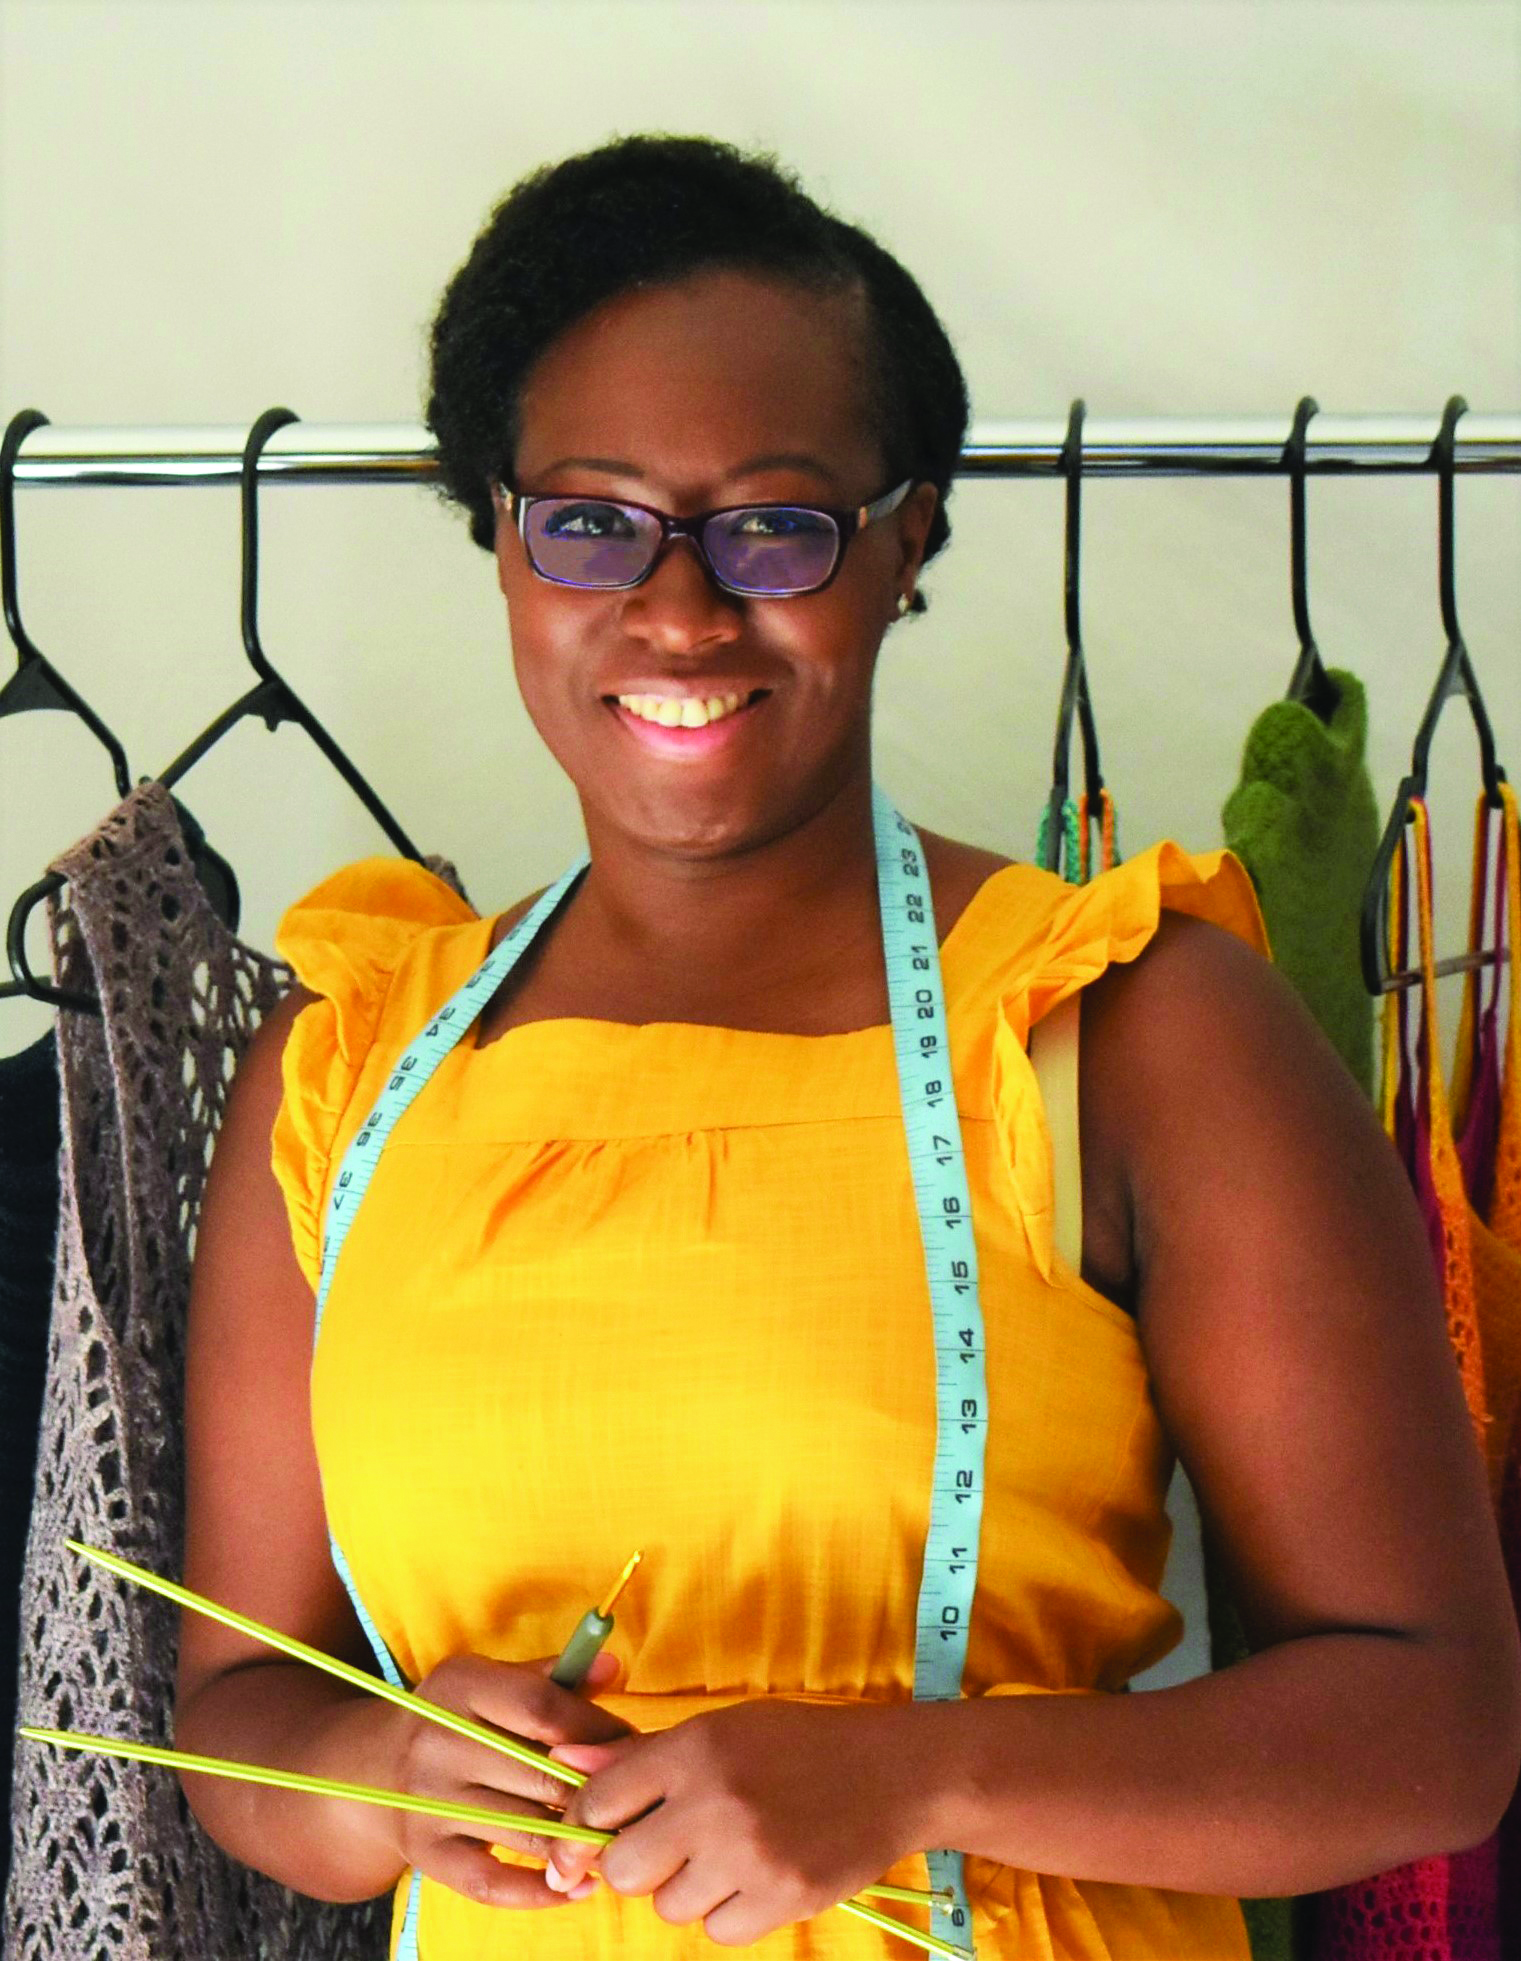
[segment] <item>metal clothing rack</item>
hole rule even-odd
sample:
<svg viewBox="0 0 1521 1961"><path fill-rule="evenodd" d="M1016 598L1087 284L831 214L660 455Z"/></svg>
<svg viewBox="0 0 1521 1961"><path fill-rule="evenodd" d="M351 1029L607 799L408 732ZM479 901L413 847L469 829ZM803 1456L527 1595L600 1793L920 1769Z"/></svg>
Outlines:
<svg viewBox="0 0 1521 1961"><path fill-rule="evenodd" d="M1474 413L1456 396L1437 414L1321 412L1307 397L1293 416L1085 418L1074 454L1071 418L984 420L969 429L955 474L959 478L1067 478L1072 496L1074 477L1270 477L1380 474L1434 474L1442 467L1448 504L1454 475L1521 474L1521 412ZM48 423L29 430L15 452L13 484L32 488L157 487L242 484L250 433L241 425L60 426ZM439 474L431 433L420 423L307 423L293 417L263 438L250 462L249 487L289 483L345 484L427 483ZM1493 958L1469 955L1438 963L1437 973L1466 971ZM1420 977L1412 972L1384 978L1380 990L1412 984Z"/></svg>
<svg viewBox="0 0 1521 1961"><path fill-rule="evenodd" d="M48 424L29 434L16 457L15 483L27 487L234 485L239 482L247 430L240 426L71 427ZM1287 473L1285 454L1293 417L1090 418L1083 430L1081 475L1086 479L1115 476L1277 476ZM258 460L258 482L366 484L425 481L438 473L430 432L418 424L294 422L273 435ZM1306 431L1305 468L1310 476L1429 472L1441 414L1315 414ZM978 422L968 434L957 475L962 478L1061 477L1067 429L1065 418ZM1458 423L1454 468L1461 474L1521 474L1521 413L1465 413Z"/></svg>

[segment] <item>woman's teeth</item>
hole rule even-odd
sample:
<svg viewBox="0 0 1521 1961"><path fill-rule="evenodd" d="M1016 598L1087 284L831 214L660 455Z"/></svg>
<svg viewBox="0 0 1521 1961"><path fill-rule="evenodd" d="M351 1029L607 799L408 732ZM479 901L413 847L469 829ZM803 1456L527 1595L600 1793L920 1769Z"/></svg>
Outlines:
<svg viewBox="0 0 1521 1961"><path fill-rule="evenodd" d="M664 698L651 695L621 695L616 698L620 705L639 718L667 727L699 728L733 713L745 704L746 697L738 693L704 699L690 697Z"/></svg>

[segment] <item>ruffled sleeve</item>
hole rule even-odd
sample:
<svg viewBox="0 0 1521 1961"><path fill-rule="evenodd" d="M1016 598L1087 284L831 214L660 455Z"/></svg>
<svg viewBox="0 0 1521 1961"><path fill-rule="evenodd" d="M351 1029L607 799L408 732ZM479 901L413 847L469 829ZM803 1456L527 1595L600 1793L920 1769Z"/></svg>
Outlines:
<svg viewBox="0 0 1521 1961"><path fill-rule="evenodd" d="M272 1167L284 1194L297 1259L315 1293L320 1276L321 1212L334 1140L379 1024L392 978L406 950L425 932L478 917L462 897L428 868L409 859L374 857L355 862L332 874L284 913L275 936L276 953L293 967L301 984L323 997L300 1011L291 1026L282 1057L283 1096L271 1136Z"/></svg>
<svg viewBox="0 0 1521 1961"><path fill-rule="evenodd" d="M1050 911L999 999L993 1042L993 1115L1005 1164L1011 1173L1032 1256L1043 1278L1052 1280L1054 1199L1052 1147L1028 1050L1030 1029L1059 1004L1117 962L1135 960L1155 934L1164 910L1207 919L1231 932L1268 958L1272 955L1253 884L1242 862L1227 850L1193 855L1165 839L1082 887L1059 887L1053 877Z"/></svg>

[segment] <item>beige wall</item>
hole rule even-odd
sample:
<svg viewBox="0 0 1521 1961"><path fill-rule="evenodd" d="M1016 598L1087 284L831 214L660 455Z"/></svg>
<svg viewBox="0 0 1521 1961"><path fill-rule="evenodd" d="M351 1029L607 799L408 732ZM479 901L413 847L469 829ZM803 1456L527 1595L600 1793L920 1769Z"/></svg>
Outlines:
<svg viewBox="0 0 1521 1961"><path fill-rule="evenodd" d="M1460 390L1477 410L1521 410L1521 8L1478 0L1151 0L688 0L5 0L0 6L0 412L36 404L60 424L245 422L278 401L314 420L408 420L421 413L425 330L438 294L494 200L526 168L621 132L661 126L771 145L844 214L873 228L919 275L961 349L978 417L1059 416L1080 392L1094 415L1289 411L1309 391L1329 410L1430 411ZM425 846L454 856L478 907L494 911L559 870L578 843L576 805L515 700L491 562L421 489L267 494L263 618L268 649ZM1106 763L1130 847L1164 834L1212 847L1250 718L1285 686L1293 659L1285 484L1169 481L1091 485L1085 503L1085 632ZM890 639L880 691L879 774L919 822L1027 855L1046 770L1061 660L1061 491L1049 483L958 488L955 544L928 580L933 612ZM20 492L22 602L33 634L119 733L138 774L160 770L247 682L238 639L235 492ZM1368 680L1378 791L1391 795L1439 657L1433 479L1314 483L1309 509L1314 620L1325 654ZM187 778L184 796L241 874L247 938L267 946L280 909L331 868L384 842L298 731L248 724ZM0 722L0 903L27 884L114 800L104 758L62 716ZM1459 481L1460 607L1503 750L1521 768L1521 478ZM1439 738L1433 791L1445 941L1460 938L1474 775L1472 737L1455 716ZM42 1010L5 1003L0 1047L9 1052L47 1024Z"/></svg>

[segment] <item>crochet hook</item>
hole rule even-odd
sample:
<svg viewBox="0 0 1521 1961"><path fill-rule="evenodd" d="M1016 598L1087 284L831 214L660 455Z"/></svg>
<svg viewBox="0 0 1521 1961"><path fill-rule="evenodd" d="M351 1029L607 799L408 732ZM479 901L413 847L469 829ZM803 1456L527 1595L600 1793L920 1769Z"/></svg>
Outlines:
<svg viewBox="0 0 1521 1961"><path fill-rule="evenodd" d="M578 1688L614 1627L611 1609L642 1559L642 1550L636 1550L601 1603L588 1610L570 1637L551 1671L550 1679L560 1686L572 1689Z"/></svg>

